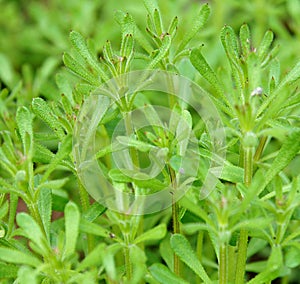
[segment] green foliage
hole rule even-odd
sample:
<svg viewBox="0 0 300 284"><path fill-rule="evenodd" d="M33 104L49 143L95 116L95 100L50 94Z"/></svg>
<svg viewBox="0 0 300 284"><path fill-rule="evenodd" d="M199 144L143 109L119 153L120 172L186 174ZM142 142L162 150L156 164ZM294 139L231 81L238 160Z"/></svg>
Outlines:
<svg viewBox="0 0 300 284"><path fill-rule="evenodd" d="M300 226L300 138L299 47L299 18L300 6L297 0L271 1L213 1L208 5L186 0L166 1L145 0L143 5L138 0L124 1L4 1L0 2L0 216L0 283L6 283L212 283L269 283L276 281L295 283L299 280ZM173 194L178 187L188 189L184 196L169 209L143 216L118 213L91 199L82 181L75 157L74 132L83 104L103 83L124 95L111 105L115 93L103 94L93 124L101 115L101 123L97 132L98 141L96 158L105 178L121 192L145 195L168 189ZM201 86L220 114L226 135L226 158L214 152L214 146L206 125L193 108L174 96L153 91L129 93L123 75L132 70L163 70L187 77ZM132 125L126 125L126 132L112 142L117 125L140 107L150 127L132 130ZM182 164L188 153L188 146L191 141L197 145L199 159L189 165L191 171L198 166L197 175L181 185L181 175L185 174ZM134 164L120 169L113 161L113 151L124 151L127 147ZM147 168L149 162L159 164L158 157L165 161L160 174L134 172L137 165ZM215 176L216 189L203 199L200 190L208 173ZM88 153L95 124L85 132L83 158ZM158 104L173 113L168 120L161 119L156 110ZM110 86L110 78L119 78L118 85ZM122 205L131 202L124 198ZM170 89L177 87L168 82Z"/></svg>

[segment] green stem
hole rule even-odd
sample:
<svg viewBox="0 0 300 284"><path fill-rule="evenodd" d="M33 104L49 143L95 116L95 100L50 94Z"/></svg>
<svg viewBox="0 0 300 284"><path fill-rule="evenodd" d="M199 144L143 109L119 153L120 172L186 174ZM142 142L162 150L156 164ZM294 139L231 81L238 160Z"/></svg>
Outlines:
<svg viewBox="0 0 300 284"><path fill-rule="evenodd" d="M220 247L219 264L219 284L227 284L228 276L228 248L226 244L222 244Z"/></svg>
<svg viewBox="0 0 300 284"><path fill-rule="evenodd" d="M237 259L236 274L235 283L238 284L242 284L244 283L244 279L246 263L247 254L248 236L248 231L245 229L241 229L238 244L238 252Z"/></svg>
<svg viewBox="0 0 300 284"><path fill-rule="evenodd" d="M244 278L246 266L247 253L248 239L248 230L244 229L241 229L238 244L238 252L237 259L236 276L235 283L240 284L244 283ZM246 186L250 186L252 180L253 168L253 148L245 148L244 151L244 182Z"/></svg>
<svg viewBox="0 0 300 284"><path fill-rule="evenodd" d="M172 217L173 233L175 234L179 234L181 230L180 231L179 214L179 206L175 199L176 181L175 172L169 167L170 178L172 186L174 190L174 192L172 196ZM178 256L174 253L174 273L179 276L180 276L180 260Z"/></svg>
<svg viewBox="0 0 300 284"><path fill-rule="evenodd" d="M250 186L252 180L253 170L253 148L248 148L244 149L244 182L247 187Z"/></svg>
<svg viewBox="0 0 300 284"><path fill-rule="evenodd" d="M126 277L129 282L132 278L132 270L133 270L131 261L130 257L129 244L130 246L128 234L127 237L125 239L126 247L125 245L124 251L125 261L125 265Z"/></svg>
<svg viewBox="0 0 300 284"><path fill-rule="evenodd" d="M254 158L253 158L255 162L258 161L261 156L261 155L263 151L268 138L266 137L268 136L263 136L262 138L261 136L261 140L260 138L259 144L254 155Z"/></svg>
<svg viewBox="0 0 300 284"><path fill-rule="evenodd" d="M9 211L8 226L8 230L7 235L10 236L13 230L15 218L17 209L18 201L18 196L15 194L10 194L10 204Z"/></svg>
<svg viewBox="0 0 300 284"><path fill-rule="evenodd" d="M204 233L203 231L199 231L197 237L197 243L196 250L197 256L200 262L202 262L202 258L203 246ZM198 284L202 283L202 281L200 277L197 277L196 282Z"/></svg>

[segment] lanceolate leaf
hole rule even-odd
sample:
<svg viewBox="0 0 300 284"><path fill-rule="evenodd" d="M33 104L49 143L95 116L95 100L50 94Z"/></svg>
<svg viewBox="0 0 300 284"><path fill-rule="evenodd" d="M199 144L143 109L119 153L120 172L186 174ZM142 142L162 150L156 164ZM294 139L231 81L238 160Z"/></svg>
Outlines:
<svg viewBox="0 0 300 284"><path fill-rule="evenodd" d="M210 9L208 5L209 4L204 4L196 16L193 20L193 26L189 31L184 37L179 46L177 53L183 50L185 47L190 41L199 31L206 23L208 19L210 13Z"/></svg>
<svg viewBox="0 0 300 284"><path fill-rule="evenodd" d="M52 197L51 190L48 188L41 188L39 192L38 204L38 208L39 212L44 228L44 230L48 239L49 241L50 239L50 226L51 222L52 204Z"/></svg>
<svg viewBox="0 0 300 284"><path fill-rule="evenodd" d="M16 120L21 138L24 150L26 153L29 149L30 145L27 145L26 132L28 136L29 134L30 142L31 145L32 141L33 134L32 125L32 116L29 110L25 107L21 107L17 110L16 119Z"/></svg>
<svg viewBox="0 0 300 284"><path fill-rule="evenodd" d="M64 253L66 257L75 252L76 245L79 232L80 214L79 210L75 203L71 202L70 202L66 205L65 210L65 246Z"/></svg>
<svg viewBox="0 0 300 284"><path fill-rule="evenodd" d="M192 50L190 57L191 62L193 65L199 72L211 85L215 90L217 94L217 96L220 96L224 98L224 92L223 90L224 88L220 83L215 73L211 68L203 56L201 52L201 48L197 48Z"/></svg>
<svg viewBox="0 0 300 284"><path fill-rule="evenodd" d="M90 73L85 67L73 58L70 54L66 53L64 53L63 57L63 61L66 67L90 84L95 86L99 86L100 84L99 80L96 79L98 78L95 78L94 74Z"/></svg>
<svg viewBox="0 0 300 284"><path fill-rule="evenodd" d="M165 224L161 224L156 227L148 231L137 237L134 241L135 245L136 244L150 240L157 240L161 239L165 236L167 229L166 231L166 226Z"/></svg>
<svg viewBox="0 0 300 284"><path fill-rule="evenodd" d="M163 284L167 283L178 284L187 284L188 282L179 277L162 264L156 263L157 264L153 264L149 269L152 275L159 283Z"/></svg>
<svg viewBox="0 0 300 284"><path fill-rule="evenodd" d="M92 55L85 41L85 40L81 34L73 30L70 34L70 39L77 52L79 53L90 66L96 70L104 81L108 81L109 79L105 72L104 71L100 66L100 65Z"/></svg>
<svg viewBox="0 0 300 284"><path fill-rule="evenodd" d="M24 232L26 237L32 241L41 251L45 254L49 253L49 249L50 249L47 244L46 238L42 231L40 226L37 223L31 216L26 213L18 213L17 217L17 221L18 225L22 228Z"/></svg>
<svg viewBox="0 0 300 284"><path fill-rule="evenodd" d="M162 59L166 56L167 52L168 52L171 45L171 40L172 40L170 35L165 35L158 53L150 63L148 68L151 69L157 66Z"/></svg>
<svg viewBox="0 0 300 284"><path fill-rule="evenodd" d="M171 238L171 246L173 250L187 266L191 268L204 282L204 283L208 284L212 283L212 282L203 267L187 239L182 235L178 234L174 234Z"/></svg>
<svg viewBox="0 0 300 284"><path fill-rule="evenodd" d="M58 137L59 137L62 141L65 136L64 132L57 118L54 114L49 106L46 101L45 101L41 98L34 98L32 102L32 108L34 113L40 118L56 133Z"/></svg>
<svg viewBox="0 0 300 284"><path fill-rule="evenodd" d="M8 248L0 247L0 260L11 263L22 264L37 267L43 263L37 258L29 254L22 252L18 250Z"/></svg>

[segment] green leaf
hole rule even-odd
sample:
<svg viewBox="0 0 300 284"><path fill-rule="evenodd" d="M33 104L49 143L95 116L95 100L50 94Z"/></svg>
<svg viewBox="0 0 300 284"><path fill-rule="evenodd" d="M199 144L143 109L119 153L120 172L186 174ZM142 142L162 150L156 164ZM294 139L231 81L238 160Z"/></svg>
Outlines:
<svg viewBox="0 0 300 284"><path fill-rule="evenodd" d="M176 255L178 255L183 262L189 267L207 284L212 283L212 282L203 267L187 239L183 236L179 234L174 234L171 238L170 243L171 241L171 246Z"/></svg>
<svg viewBox="0 0 300 284"><path fill-rule="evenodd" d="M22 264L28 265L30 266L37 267L43 263L37 258L29 254L22 252L21 251L9 248L0 247L0 260L11 263Z"/></svg>
<svg viewBox="0 0 300 284"><path fill-rule="evenodd" d="M42 231L40 227L35 220L31 216L26 213L21 212L23 213L18 213L16 218L17 222L17 223L23 231L26 237L32 241L41 251L42 253L46 255L48 254L50 249L46 240L45 236Z"/></svg>
<svg viewBox="0 0 300 284"><path fill-rule="evenodd" d="M225 97L224 92L224 88L218 79L215 73L209 65L203 56L201 50L201 48L196 48L194 49L193 49L190 55L190 60L193 65L204 78L204 79L208 81L216 92L217 96L222 97L225 101L226 103L227 99Z"/></svg>
<svg viewBox="0 0 300 284"><path fill-rule="evenodd" d="M70 136L66 136L63 140L56 154L53 158L49 164L47 169L43 176L41 183L46 181L47 180L49 176L66 157L68 157L72 149L72 137Z"/></svg>
<svg viewBox="0 0 300 284"><path fill-rule="evenodd" d="M104 81L108 81L109 79L105 72L104 71L100 66L100 65L92 55L87 45L85 40L81 34L73 30L70 34L70 39L72 43L72 44L76 50L90 66L96 70Z"/></svg>
<svg viewBox="0 0 300 284"><path fill-rule="evenodd" d="M158 240L164 238L164 235L165 237L167 230L166 231L166 226L165 224L161 224L147 231L141 235L137 237L134 241L135 244L151 240Z"/></svg>
<svg viewBox="0 0 300 284"><path fill-rule="evenodd" d="M98 266L102 263L102 253L106 246L104 243L100 243L95 249L88 254L78 266L77 269L79 271L85 270L87 268L91 268L95 266L97 267Z"/></svg>
<svg viewBox="0 0 300 284"><path fill-rule="evenodd" d="M83 79L90 84L94 86L98 86L100 85L100 81L96 78L94 74L88 71L85 66L84 66L80 63L73 57L68 53L64 53L63 56L63 61L66 67L68 68L77 75Z"/></svg>
<svg viewBox="0 0 300 284"><path fill-rule="evenodd" d="M168 32L172 37L173 39L175 35L177 30L178 24L178 18L176 15L172 20L168 28Z"/></svg>
<svg viewBox="0 0 300 284"><path fill-rule="evenodd" d="M241 46L242 53L245 59L247 57L249 52L250 52L251 46L250 40L251 40L250 30L248 25L247 24L243 24L240 29L240 33L239 35Z"/></svg>
<svg viewBox="0 0 300 284"><path fill-rule="evenodd" d="M133 147L142 152L147 152L153 148L155 148L153 145L146 143L142 141L137 140L133 138L125 136L119 136L116 138L119 143L127 147Z"/></svg>
<svg viewBox="0 0 300 284"><path fill-rule="evenodd" d="M287 96L291 95L289 91L284 91L284 88L288 85L294 82L300 78L300 62L298 62L292 69L283 79L271 95L268 96L268 97L263 103L260 107L257 112L257 117L261 116L258 127L262 127L267 120L267 119L276 114L278 110L283 104L287 99Z"/></svg>
<svg viewBox="0 0 300 284"><path fill-rule="evenodd" d="M144 277L147 272L146 260L147 260L144 250L143 250L139 247L135 245L131 245L129 249L129 254L130 260L133 265L133 275L131 281L130 279L130 283L137 283L135 284L141 283L141 281Z"/></svg>
<svg viewBox="0 0 300 284"><path fill-rule="evenodd" d="M160 46L159 51L158 53L150 63L148 67L148 69L152 69L155 68L166 55L168 52L170 48L172 39L170 35L165 35L162 41L162 45Z"/></svg>
<svg viewBox="0 0 300 284"><path fill-rule="evenodd" d="M274 35L272 31L270 30L268 30L265 34L260 45L258 49L258 58L262 61L264 60L267 55L273 41Z"/></svg>
<svg viewBox="0 0 300 284"><path fill-rule="evenodd" d="M230 164L229 163L225 163L223 167L215 167L211 169L211 172L215 175L219 177L220 179L233 183L242 183L244 180L244 169Z"/></svg>
<svg viewBox="0 0 300 284"><path fill-rule="evenodd" d="M32 145L33 132L32 127L32 117L30 111L25 107L19 107L16 114L16 120L20 135L23 146L24 152L27 153ZM29 135L30 140L29 143L30 143L28 146L28 141L26 138L26 132L28 136Z"/></svg>
<svg viewBox="0 0 300 284"><path fill-rule="evenodd" d="M158 36L162 35L164 29L163 26L161 18L160 11L157 9L155 9L153 15L154 27L155 25L156 32Z"/></svg>
<svg viewBox="0 0 300 284"><path fill-rule="evenodd" d="M21 266L18 272L18 276L17 283L22 284L38 284L38 278L37 280L38 272L38 271L26 266Z"/></svg>
<svg viewBox="0 0 300 284"><path fill-rule="evenodd" d="M245 209L248 204L252 201L254 197L259 195L264 189L273 179L276 175L280 173L292 160L298 153L300 149L300 129L296 127L296 129L290 132L274 160L265 174L260 169L254 176L253 181L244 200L243 201L243 205L242 210Z"/></svg>
<svg viewBox="0 0 300 284"><path fill-rule="evenodd" d="M107 238L111 237L114 238L114 234L110 234L110 232L99 225L88 221L87 220L82 218L80 224L79 228L81 232L83 232L89 234L102 237Z"/></svg>
<svg viewBox="0 0 300 284"><path fill-rule="evenodd" d="M52 205L52 194L50 189L45 187L46 188L41 188L39 192L38 203L38 208L39 212L44 228L44 230L48 239L49 242L50 238L50 227L51 223Z"/></svg>
<svg viewBox="0 0 300 284"><path fill-rule="evenodd" d="M168 283L177 284L187 284L188 282L179 277L162 264L158 263L154 264L149 268L149 270L152 275L159 283L164 284Z"/></svg>
<svg viewBox="0 0 300 284"><path fill-rule="evenodd" d="M178 53L184 49L185 47L190 41L199 31L206 23L210 14L210 9L208 5L209 4L203 4L196 16L192 21L193 25L185 35L180 44L178 48L177 53Z"/></svg>
<svg viewBox="0 0 300 284"><path fill-rule="evenodd" d="M9 278L15 278L17 277L17 273L19 268L17 266L0 262L0 279Z"/></svg>
<svg viewBox="0 0 300 284"><path fill-rule="evenodd" d="M101 203L96 202L92 204L86 212L85 211L82 217L86 219L87 221L92 222L97 218L103 214L106 210L107 208L100 204Z"/></svg>
<svg viewBox="0 0 300 284"><path fill-rule="evenodd" d="M45 101L41 98L34 98L32 102L32 108L33 112L49 126L56 134L61 140L63 140L65 136L65 134L61 125L58 119L54 114L49 106L46 101Z"/></svg>
<svg viewBox="0 0 300 284"><path fill-rule="evenodd" d="M76 204L72 202L70 202L66 205L65 210L65 244L64 253L65 257L67 257L75 252L77 240L79 232L80 214L80 213Z"/></svg>
<svg viewBox="0 0 300 284"><path fill-rule="evenodd" d="M287 251L285 255L285 263L287 267L291 268L295 268L300 265L300 248L296 247L290 247Z"/></svg>

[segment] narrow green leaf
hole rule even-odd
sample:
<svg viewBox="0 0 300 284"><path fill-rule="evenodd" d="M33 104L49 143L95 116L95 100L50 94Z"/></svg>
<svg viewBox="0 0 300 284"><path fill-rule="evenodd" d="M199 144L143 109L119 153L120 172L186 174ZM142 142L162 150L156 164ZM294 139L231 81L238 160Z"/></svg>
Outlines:
<svg viewBox="0 0 300 284"><path fill-rule="evenodd" d="M146 143L142 141L137 140L133 138L125 136L119 136L116 138L119 143L127 147L133 147L142 152L147 152L156 147L153 146L153 145Z"/></svg>
<svg viewBox="0 0 300 284"><path fill-rule="evenodd" d="M190 41L199 31L206 23L210 14L210 9L208 4L203 4L196 16L193 20L192 23L193 23L193 27L188 31L182 40L180 44L176 53L178 53L184 49L185 47Z"/></svg>
<svg viewBox="0 0 300 284"><path fill-rule="evenodd" d="M218 79L215 73L209 65L203 56L201 50L201 48L197 48L193 49L190 55L190 60L193 65L204 78L204 79L208 81L216 92L216 95L221 97L226 100L224 101L226 102L227 100L224 95L224 88Z"/></svg>
<svg viewBox="0 0 300 284"><path fill-rule="evenodd" d="M150 69L151 69L155 68L166 55L168 52L171 45L171 40L172 40L170 35L165 35L162 41L162 44L160 48L158 53L150 63L148 67Z"/></svg>
<svg viewBox="0 0 300 284"><path fill-rule="evenodd" d="M37 267L43 263L37 258L32 255L22 252L21 251L9 248L0 247L0 260L10 263L23 264L35 267Z"/></svg>
<svg viewBox="0 0 300 284"><path fill-rule="evenodd" d="M67 257L75 252L77 240L79 232L80 214L80 213L76 204L72 202L70 202L66 205L65 210L65 244L64 253L65 257Z"/></svg>
<svg viewBox="0 0 300 284"><path fill-rule="evenodd" d="M229 163L225 163L223 167L215 167L211 169L211 172L215 175L219 177L220 179L233 183L242 183L244 179L244 169L230 164Z"/></svg>
<svg viewBox="0 0 300 284"><path fill-rule="evenodd" d="M73 30L70 34L70 39L77 52L79 53L90 66L96 70L104 81L108 81L109 79L105 72L101 67L100 65L92 55L89 49L83 36L79 33Z"/></svg>
<svg viewBox="0 0 300 284"><path fill-rule="evenodd" d="M41 182L45 182L48 178L49 176L57 167L62 161L64 159L69 156L70 153L72 149L72 137L70 136L66 136L60 145L60 146L56 154L51 161L45 173L44 174Z"/></svg>
<svg viewBox="0 0 300 284"><path fill-rule="evenodd" d="M173 39L175 35L178 27L178 18L176 15L172 20L168 28L168 32L172 37Z"/></svg>
<svg viewBox="0 0 300 284"><path fill-rule="evenodd" d="M158 9L158 5L157 0L143 0L144 5L149 15L153 15L152 14L155 9Z"/></svg>
<svg viewBox="0 0 300 284"><path fill-rule="evenodd" d="M153 264L149 269L149 270L152 275L159 283L164 284L168 283L177 284L187 284L188 282L183 279L179 277L171 271L164 265L159 263L155 263L157 264Z"/></svg>
<svg viewBox="0 0 300 284"><path fill-rule="evenodd" d="M103 214L106 210L107 208L100 204L101 203L96 202L92 204L86 212L85 211L82 217L86 219L87 221L92 222L97 218Z"/></svg>
<svg viewBox="0 0 300 284"><path fill-rule="evenodd" d="M164 238L164 235L165 237L167 230L166 231L166 226L165 224L161 224L147 231L141 235L137 237L134 241L135 244L151 240L158 240Z"/></svg>
<svg viewBox="0 0 300 284"><path fill-rule="evenodd" d="M249 26L247 24L243 24L240 29L239 37L240 39L242 53L244 57L245 58L246 58L250 51L251 46L250 42L251 38Z"/></svg>
<svg viewBox="0 0 300 284"><path fill-rule="evenodd" d="M101 82L96 78L95 77L93 73L89 72L88 71L83 65L76 60L68 53L64 53L63 56L63 61L66 67L68 68L77 75L83 79L90 84L95 86L99 86Z"/></svg>
<svg viewBox="0 0 300 284"><path fill-rule="evenodd" d="M32 117L30 111L25 107L19 107L16 114L16 120L20 135L23 146L24 152L28 154L28 152L32 146L33 131L32 128ZM27 134L29 137L29 142L28 139Z"/></svg>
<svg viewBox="0 0 300 284"><path fill-rule="evenodd" d="M104 243L100 243L93 251L88 254L78 266L77 269L77 271L81 271L87 268L91 268L95 266L98 267L102 262L102 253L106 246Z"/></svg>
<svg viewBox="0 0 300 284"><path fill-rule="evenodd" d="M260 45L258 49L258 56L261 61L263 61L267 55L273 41L274 35L272 31L270 30L268 30L265 34Z"/></svg>
<svg viewBox="0 0 300 284"><path fill-rule="evenodd" d="M47 124L56 134L61 140L63 140L65 136L63 129L60 124L58 118L56 117L46 101L45 101L41 98L37 97L39 98L34 98L32 102L32 108L33 112Z"/></svg>
<svg viewBox="0 0 300 284"><path fill-rule="evenodd" d="M284 142L278 154L270 166L270 167L265 176L265 186L281 171L288 165L297 154L300 150L300 129L296 128L295 130L291 131L288 135L288 136Z"/></svg>
<svg viewBox="0 0 300 284"><path fill-rule="evenodd" d="M162 35L164 29L163 26L161 17L160 12L158 9L155 9L153 15L154 24L156 31L156 32L158 36Z"/></svg>
<svg viewBox="0 0 300 284"><path fill-rule="evenodd" d="M191 268L206 284L212 283L211 279L210 279L196 255L187 239L183 236L179 234L174 234L171 238L170 243L171 241L171 246L173 250L187 266Z"/></svg>
<svg viewBox="0 0 300 284"><path fill-rule="evenodd" d="M41 188L39 192L38 203L38 208L39 212L44 228L44 230L48 239L49 242L50 238L50 227L51 223L52 205L52 194L50 189L45 187L46 188Z"/></svg>
<svg viewBox="0 0 300 284"><path fill-rule="evenodd" d="M42 252L46 254L49 253L50 248L48 247L47 242L45 236L42 231L42 230L35 220L29 215L26 213L18 213L16 218L17 222L17 223L23 231L26 237L32 241Z"/></svg>
<svg viewBox="0 0 300 284"><path fill-rule="evenodd" d="M38 271L31 268L32 267L25 266L23 266L19 268L18 274L17 283L22 284L37 284L39 283L37 278L38 274Z"/></svg>
<svg viewBox="0 0 300 284"><path fill-rule="evenodd" d="M102 237L107 238L112 237L110 238L114 238L116 237L112 234L110 234L110 232L99 225L88 221L87 220L82 218L80 224L80 231L88 234L92 234L93 235Z"/></svg>
<svg viewBox="0 0 300 284"><path fill-rule="evenodd" d="M259 123L261 127L272 114L273 116L275 112L276 114L277 109L285 102L287 98L290 94L289 92L285 92L283 91L286 86L294 82L300 78L300 62L298 62L292 69L283 79L271 95L269 95L267 99L266 99L258 110L257 112L257 116L263 115L262 116ZM272 110L269 109L272 108Z"/></svg>

